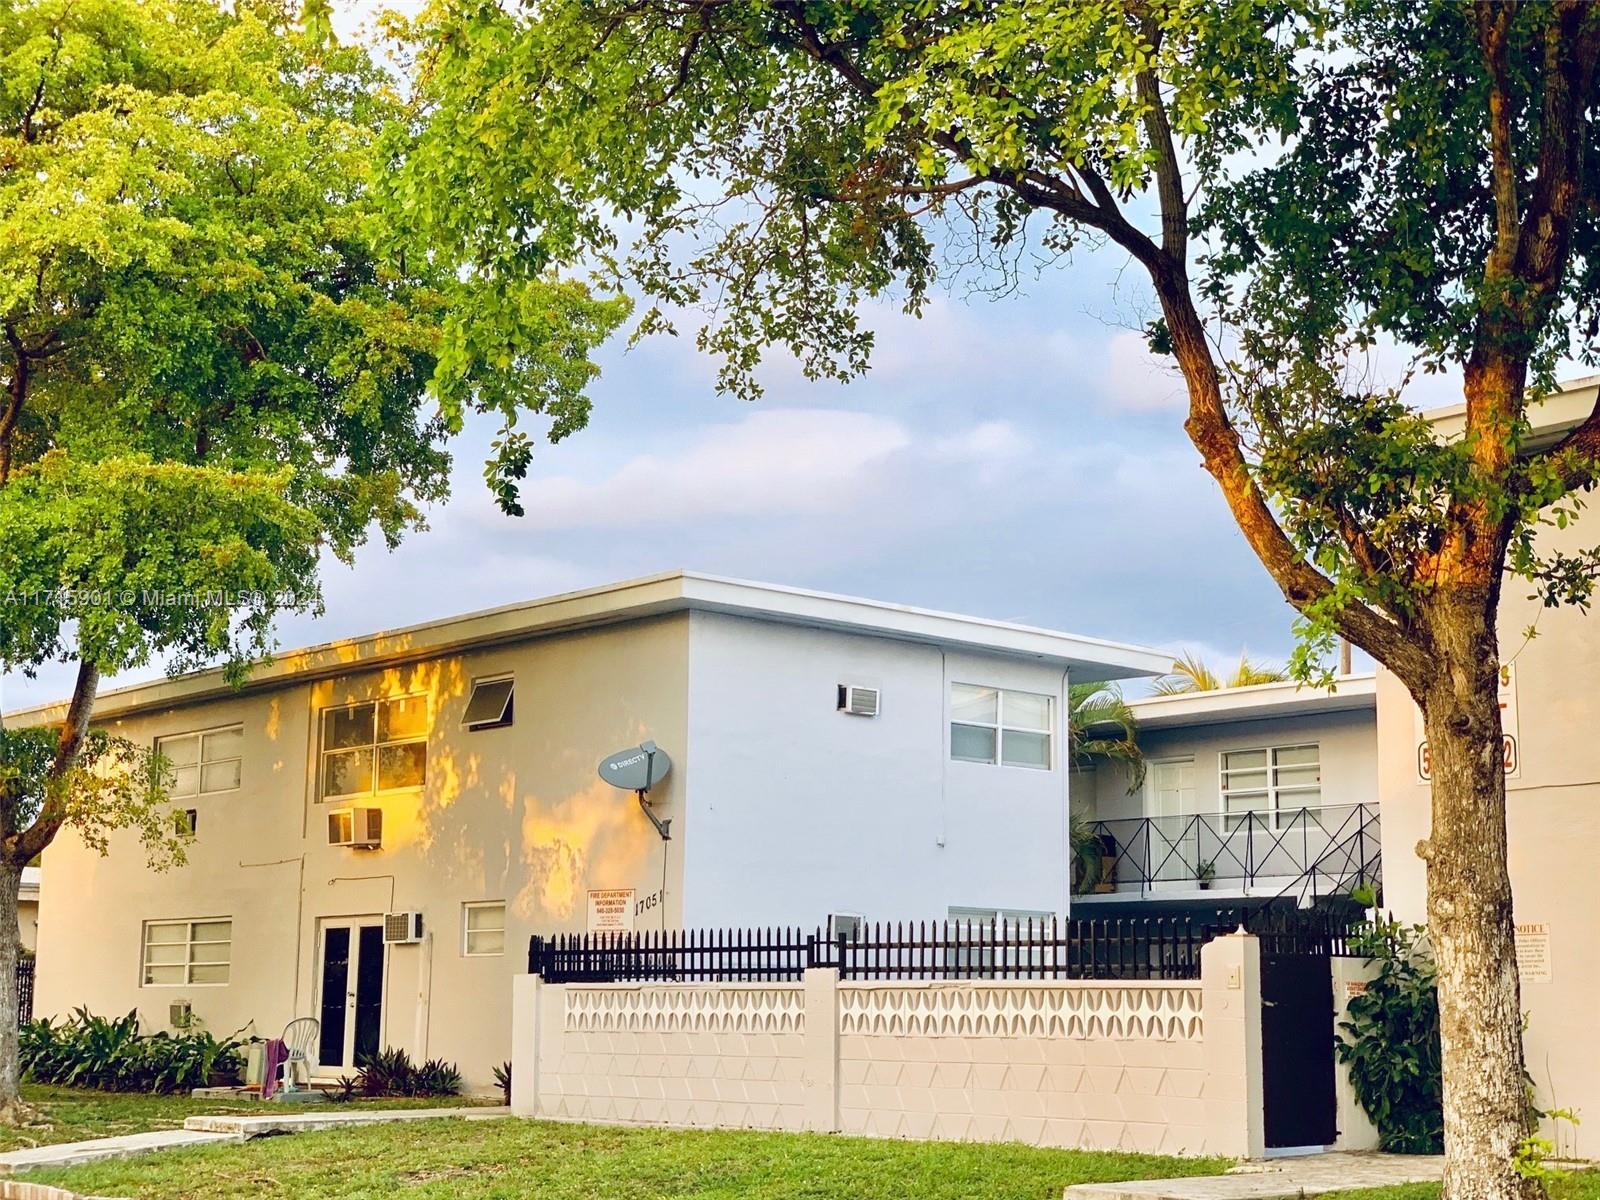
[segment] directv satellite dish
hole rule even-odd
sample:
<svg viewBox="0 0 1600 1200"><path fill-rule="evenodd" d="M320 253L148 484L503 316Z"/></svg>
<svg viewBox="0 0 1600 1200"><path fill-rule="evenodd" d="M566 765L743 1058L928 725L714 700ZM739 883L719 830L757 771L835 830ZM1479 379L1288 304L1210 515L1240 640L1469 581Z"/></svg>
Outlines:
<svg viewBox="0 0 1600 1200"><path fill-rule="evenodd" d="M611 754L599 763L598 772L601 779L612 786L636 792L641 807L663 840L669 840L670 820L661 820L651 809L647 796L651 788L668 774L671 768L671 759L654 742L647 740L638 745Z"/></svg>

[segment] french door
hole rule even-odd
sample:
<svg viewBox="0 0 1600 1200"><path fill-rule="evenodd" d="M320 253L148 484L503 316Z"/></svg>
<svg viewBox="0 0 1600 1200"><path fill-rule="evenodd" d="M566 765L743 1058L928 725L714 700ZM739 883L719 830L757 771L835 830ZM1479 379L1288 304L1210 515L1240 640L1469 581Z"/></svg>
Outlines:
<svg viewBox="0 0 1600 1200"><path fill-rule="evenodd" d="M322 922L320 940L319 1018L320 1022L319 1073L353 1072L381 1048L385 945L381 920L375 918L355 918Z"/></svg>
<svg viewBox="0 0 1600 1200"><path fill-rule="evenodd" d="M1178 759L1158 760L1151 763L1149 772L1150 804L1149 814L1155 819L1152 823L1149 868L1154 881L1191 881L1196 878L1199 861L1198 837L1193 818L1198 808L1195 763L1192 757Z"/></svg>

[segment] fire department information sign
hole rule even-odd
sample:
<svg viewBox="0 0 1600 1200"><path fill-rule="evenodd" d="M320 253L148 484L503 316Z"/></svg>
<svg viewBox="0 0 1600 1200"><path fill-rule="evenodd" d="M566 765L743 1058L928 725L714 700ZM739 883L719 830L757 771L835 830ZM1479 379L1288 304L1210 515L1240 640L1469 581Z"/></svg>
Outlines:
<svg viewBox="0 0 1600 1200"><path fill-rule="evenodd" d="M1519 923L1515 927L1515 951L1519 974L1522 983L1551 983L1553 976L1550 935L1548 923Z"/></svg>
<svg viewBox="0 0 1600 1200"><path fill-rule="evenodd" d="M1503 736L1503 765L1506 778L1518 778L1520 774L1520 751L1515 669L1513 664L1505 663L1499 667L1498 694ZM1415 707L1416 771L1419 784L1431 781L1431 759L1421 709Z"/></svg>
<svg viewBox="0 0 1600 1200"><path fill-rule="evenodd" d="M631 932L634 928L634 889L603 889L588 891L587 932Z"/></svg>

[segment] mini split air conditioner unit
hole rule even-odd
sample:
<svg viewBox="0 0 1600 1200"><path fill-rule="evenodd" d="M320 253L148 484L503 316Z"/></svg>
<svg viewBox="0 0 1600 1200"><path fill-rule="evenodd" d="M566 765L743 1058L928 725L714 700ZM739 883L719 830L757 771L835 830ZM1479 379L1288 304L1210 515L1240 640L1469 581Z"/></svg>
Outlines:
<svg viewBox="0 0 1600 1200"><path fill-rule="evenodd" d="M355 807L331 810L328 814L328 841L330 845L357 848L380 848L382 841L382 810L374 807Z"/></svg>
<svg viewBox="0 0 1600 1200"><path fill-rule="evenodd" d="M389 944L415 944L423 941L423 920L421 911L386 913L384 923L384 943Z"/></svg>

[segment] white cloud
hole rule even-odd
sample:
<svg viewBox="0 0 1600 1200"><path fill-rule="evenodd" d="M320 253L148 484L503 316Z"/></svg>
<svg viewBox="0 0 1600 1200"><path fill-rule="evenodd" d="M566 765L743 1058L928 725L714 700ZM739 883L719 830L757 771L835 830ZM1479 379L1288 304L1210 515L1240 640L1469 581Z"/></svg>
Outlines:
<svg viewBox="0 0 1600 1200"><path fill-rule="evenodd" d="M866 501L882 493L920 460L955 460L980 466L1015 459L1026 452L1027 442L1008 422L987 421L955 434L918 440L900 421L875 414L831 409L757 409L737 422L703 427L682 445L645 451L627 459L604 477L557 476L534 480L523 491L529 526L545 530L605 527L628 528L720 518L772 518L837 514L859 510Z"/></svg>
<svg viewBox="0 0 1600 1200"><path fill-rule="evenodd" d="M1143 334L1133 331L1123 331L1111 337L1104 347L1105 359L1102 387L1107 401L1112 407L1138 412L1175 411L1183 409L1187 402L1182 379L1175 370L1150 353Z"/></svg>

